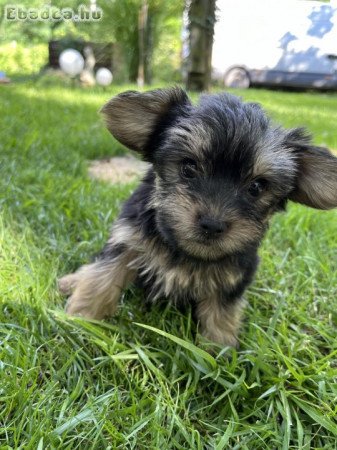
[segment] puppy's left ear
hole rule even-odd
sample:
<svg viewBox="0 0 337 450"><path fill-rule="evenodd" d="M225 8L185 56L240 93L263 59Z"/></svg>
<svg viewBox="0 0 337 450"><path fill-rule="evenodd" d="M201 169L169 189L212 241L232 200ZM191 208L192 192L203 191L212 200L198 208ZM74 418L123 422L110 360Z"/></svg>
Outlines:
<svg viewBox="0 0 337 450"><path fill-rule="evenodd" d="M292 150L297 162L297 175L296 186L289 196L290 200L301 203L314 208L321 209L329 209L337 207L337 158L328 150L322 147L312 145L310 138L303 129L294 129L289 132L287 136L286 143L287 147Z"/></svg>
<svg viewBox="0 0 337 450"><path fill-rule="evenodd" d="M128 91L120 94L113 98L105 104L101 110L106 122L108 129L115 138L121 143L130 149L134 150L143 154L146 153L146 146L150 137L155 130L157 125L168 117L178 114L179 109L190 104L189 98L183 89L176 87L168 89L159 89L146 92Z"/></svg>

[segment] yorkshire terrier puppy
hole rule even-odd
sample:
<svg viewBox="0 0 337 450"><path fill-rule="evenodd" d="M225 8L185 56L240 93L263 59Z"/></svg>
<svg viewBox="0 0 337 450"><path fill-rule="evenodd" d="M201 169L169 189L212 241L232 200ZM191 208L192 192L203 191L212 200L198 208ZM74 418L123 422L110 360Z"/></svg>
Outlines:
<svg viewBox="0 0 337 450"><path fill-rule="evenodd" d="M112 98L102 109L109 131L120 143L140 154L143 159L151 163L151 167L140 185L127 201L113 227L111 236L97 260L62 278L59 283L61 291L70 296L66 308L68 313L94 319L102 319L115 313L121 292L132 282L144 287L147 297L152 300L164 298L176 303L191 302L203 336L222 345L236 346L243 305L242 295L252 280L258 264L258 248L267 228L269 219L276 211L283 210L289 199L314 208L329 209L337 206L337 159L328 150L313 145L307 133L301 128L287 130L272 123L258 104L242 102L239 98L225 93L202 96L197 106L192 105L186 93L180 87L142 93L129 91Z"/></svg>

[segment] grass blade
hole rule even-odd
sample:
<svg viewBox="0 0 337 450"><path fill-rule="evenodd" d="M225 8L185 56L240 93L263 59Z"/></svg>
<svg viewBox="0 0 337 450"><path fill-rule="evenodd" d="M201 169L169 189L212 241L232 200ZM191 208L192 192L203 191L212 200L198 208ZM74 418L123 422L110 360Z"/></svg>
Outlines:
<svg viewBox="0 0 337 450"><path fill-rule="evenodd" d="M306 413L309 416L318 424L322 426L327 430L334 434L336 437L337 435L337 424L335 423L329 418L325 415L321 413L315 408L311 406L306 402L296 397L292 397L292 400L298 405L300 409Z"/></svg>
<svg viewBox="0 0 337 450"><path fill-rule="evenodd" d="M206 361L211 365L212 369L215 369L217 366L217 362L210 354L191 343L171 334L157 328L147 325L139 323L135 323L135 325L154 332L174 342L189 351L196 356Z"/></svg>

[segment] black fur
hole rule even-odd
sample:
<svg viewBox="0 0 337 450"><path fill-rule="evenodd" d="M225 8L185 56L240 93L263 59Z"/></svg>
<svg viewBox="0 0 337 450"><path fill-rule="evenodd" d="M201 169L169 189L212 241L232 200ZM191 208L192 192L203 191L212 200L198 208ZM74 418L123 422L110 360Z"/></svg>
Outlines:
<svg viewBox="0 0 337 450"><path fill-rule="evenodd" d="M176 88L143 93L127 92L112 99L103 109L109 130L119 141L141 154L152 166L140 185L125 204L113 228L111 237L97 262L65 280L65 291L74 290L68 304L68 312L99 318L115 310L118 294L131 280L144 288L149 299L166 298L178 304L191 304L201 325L202 332L208 338L223 344L235 345L238 330L243 293L252 280L258 264L258 248L267 229L269 220L274 212L285 209L288 200L294 200L317 208L326 209L337 206L337 160L327 150L312 146L308 134L302 129L286 130L272 123L258 104L243 102L237 97L228 94L204 95L197 106L192 105L184 91Z"/></svg>
<svg viewBox="0 0 337 450"><path fill-rule="evenodd" d="M147 174L143 181L131 196L125 203L120 214L120 219L124 219L134 227L141 231L143 239L156 238L157 246L164 248L169 257L167 261L167 270L177 268L181 265L188 265L190 269L191 273L213 265L215 267L221 264L225 266L236 267L243 275L242 279L237 285L227 289L223 288L221 295L221 302L225 303L233 301L242 295L247 286L251 283L254 274L257 267L258 261L257 253L258 243L248 246L244 252L233 252L232 254L223 256L215 261L205 261L187 254L177 246L174 239L170 239L170 234L167 230L163 230L156 222L156 210L149 205L150 201L155 190L154 182L155 178L152 168ZM148 297L155 294L150 287L155 284L156 278L154 273L149 279L138 274L136 284L144 289ZM192 299L188 292L181 292L175 299L176 303L182 302L185 303L187 297L190 302Z"/></svg>

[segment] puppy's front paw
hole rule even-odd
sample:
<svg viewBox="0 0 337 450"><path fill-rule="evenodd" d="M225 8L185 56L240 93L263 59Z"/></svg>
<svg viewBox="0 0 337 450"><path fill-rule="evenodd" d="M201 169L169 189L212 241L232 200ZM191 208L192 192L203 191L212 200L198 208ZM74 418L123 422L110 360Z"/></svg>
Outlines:
<svg viewBox="0 0 337 450"><path fill-rule="evenodd" d="M103 318L97 315L97 311L92 307L89 302L82 301L77 295L73 295L68 298L65 308L66 313L71 316L75 316L82 317L89 319L99 319Z"/></svg>
<svg viewBox="0 0 337 450"><path fill-rule="evenodd" d="M59 290L61 294L66 295L71 295L75 288L77 284L78 278L75 272L64 276L57 281L58 287Z"/></svg>
<svg viewBox="0 0 337 450"><path fill-rule="evenodd" d="M229 347L238 348L238 342L237 335L230 332L227 332L223 330L203 330L202 332L201 330L201 335L208 341L218 344L225 347Z"/></svg>
<svg viewBox="0 0 337 450"><path fill-rule="evenodd" d="M238 335L240 327L242 310L245 303L241 298L230 304L224 305L215 298L210 298L204 301L200 302L199 301L197 314L200 321L202 336L211 341L226 347L238 348Z"/></svg>
<svg viewBox="0 0 337 450"><path fill-rule="evenodd" d="M85 285L81 279L78 272L68 274L58 280L58 288L61 294L68 296L70 296L67 301L65 308L66 313L72 316L76 316L85 317L91 319L97 318L97 314L96 310L93 306L93 302L92 299L88 298L88 294L84 288L83 290L83 285ZM94 292L92 292L92 296L94 297Z"/></svg>

